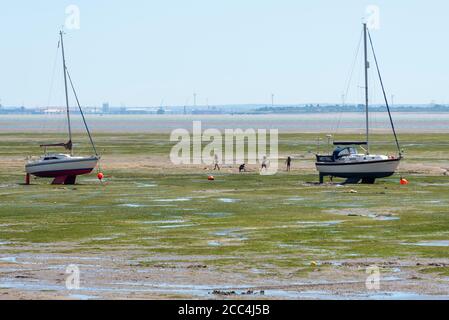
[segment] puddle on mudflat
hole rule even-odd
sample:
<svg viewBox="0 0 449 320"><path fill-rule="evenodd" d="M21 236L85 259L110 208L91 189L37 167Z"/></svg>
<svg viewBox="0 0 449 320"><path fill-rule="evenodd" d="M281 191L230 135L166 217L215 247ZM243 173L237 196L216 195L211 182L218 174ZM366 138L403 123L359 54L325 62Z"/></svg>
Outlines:
<svg viewBox="0 0 449 320"><path fill-rule="evenodd" d="M209 217L225 217L233 215L231 214L233 213L219 212L211 212L207 213L194 213L197 215L203 215Z"/></svg>
<svg viewBox="0 0 449 320"><path fill-rule="evenodd" d="M225 229L218 231L212 233L212 235L222 237L228 237L232 239L235 239L243 241L248 240L248 238L241 234L240 235L241 229L236 228L234 229Z"/></svg>
<svg viewBox="0 0 449 320"><path fill-rule="evenodd" d="M329 262L329 264L336 267L340 267L343 266L343 263L339 261L331 261L333 262Z"/></svg>
<svg viewBox="0 0 449 320"><path fill-rule="evenodd" d="M159 284L147 283L119 282L115 283L110 283L111 287L81 287L76 294L72 294L67 297L80 300L91 299L98 299L102 297L91 295L83 294L80 292L94 293L98 294L105 293L117 294L122 293L126 294L133 293L173 294L178 295L184 295L192 297L206 297L211 295L213 290L240 289L246 289L246 287L240 286L215 286L197 285L167 284L163 283ZM32 281L22 282L11 280L0 279L0 288L5 289L14 289L34 291L52 291L64 293L68 291L65 286L59 285L45 284L40 281Z"/></svg>
<svg viewBox="0 0 449 320"><path fill-rule="evenodd" d="M428 247L448 247L449 245L449 240L436 240L432 241L423 241L415 243L400 243L403 245L423 246Z"/></svg>
<svg viewBox="0 0 449 320"><path fill-rule="evenodd" d="M336 220L332 221L299 221L296 223L307 227L326 227L336 225L345 222L344 220Z"/></svg>
<svg viewBox="0 0 449 320"><path fill-rule="evenodd" d="M121 204L118 206L132 208L137 208L144 207L147 205L139 204L132 203L129 203L125 204Z"/></svg>
<svg viewBox="0 0 449 320"><path fill-rule="evenodd" d="M66 290L65 286L59 285L52 285L42 284L42 282L37 280L30 281L24 282L17 281L4 279L0 279L0 288L5 289L17 289L26 290L45 291L49 291Z"/></svg>
<svg viewBox="0 0 449 320"><path fill-rule="evenodd" d="M292 197L285 200L288 201L303 201L306 199L302 197Z"/></svg>
<svg viewBox="0 0 449 320"><path fill-rule="evenodd" d="M449 300L449 296L439 295L425 295L412 292L378 292L370 294L357 293L351 294L334 294L330 292L322 291L300 291L278 290L265 290L264 295L270 297L275 297L292 299L296 299L341 300L357 299L376 300Z"/></svg>
<svg viewBox="0 0 449 320"><path fill-rule="evenodd" d="M209 241L208 244L208 246L222 246L222 243L218 241Z"/></svg>
<svg viewBox="0 0 449 320"><path fill-rule="evenodd" d="M428 183L422 182L424 183L418 183L418 185L423 186L431 186L429 187L436 186L444 186L442 187L446 186L449 187L449 183Z"/></svg>
<svg viewBox="0 0 449 320"><path fill-rule="evenodd" d="M439 295L421 294L413 292L374 292L343 294L336 294L332 292L325 291L311 290L302 291L285 289L277 289L255 290L249 285L203 285L181 284L156 283L136 282L114 282L102 287L83 287L67 295L68 298L79 300L88 300L101 299L101 293L117 294L146 293L169 295L184 295L188 297L209 297L216 296L213 290L235 292L235 295L244 295L251 290L254 296L265 296L270 298L299 299L321 299L336 300L359 299L386 300L400 300L404 299L413 300L423 300L430 299L449 300L449 295ZM52 291L63 294L67 294L67 290L64 285L46 284L36 280L23 282L9 279L0 279L0 288L5 289L14 289L34 291ZM392 277L382 279L385 281L396 281L400 278ZM261 273L260 269L253 269L253 273ZM294 283L291 285L301 285L301 283Z"/></svg>
<svg viewBox="0 0 449 320"><path fill-rule="evenodd" d="M306 298L311 299L331 299L329 300L335 299L335 296L329 293L327 293L323 291L304 291L300 292L300 291L278 290L265 290L264 293L265 296L275 298L275 297L279 298L294 299Z"/></svg>
<svg viewBox="0 0 449 320"><path fill-rule="evenodd" d="M171 224L173 225L168 225L158 226L158 228L165 229L175 228L179 228L195 226L195 224Z"/></svg>
<svg viewBox="0 0 449 320"><path fill-rule="evenodd" d="M370 210L363 208L348 208L346 209L332 209L324 211L331 214L343 215L351 217L365 217L381 221L389 221L400 220L399 217L390 212L385 212L382 210Z"/></svg>
<svg viewBox="0 0 449 320"><path fill-rule="evenodd" d="M378 293L371 294L364 296L363 295L360 297L364 298L376 300L449 300L449 295L440 295L420 294L412 292L380 292Z"/></svg>
<svg viewBox="0 0 449 320"><path fill-rule="evenodd" d="M235 229L224 229L213 233L214 235L219 236L228 236L237 237L239 236L234 233L241 231L241 229L237 228L233 228Z"/></svg>
<svg viewBox="0 0 449 320"><path fill-rule="evenodd" d="M146 221L142 223L144 224L177 224L187 222L184 220L178 219L176 220L168 220L150 221Z"/></svg>
<svg viewBox="0 0 449 320"><path fill-rule="evenodd" d="M6 227L15 226L22 225L20 224L12 224L7 223L3 224L0 224L0 227Z"/></svg>
<svg viewBox="0 0 449 320"><path fill-rule="evenodd" d="M219 198L218 201L225 203L235 203L241 200L238 199L226 198Z"/></svg>
<svg viewBox="0 0 449 320"><path fill-rule="evenodd" d="M105 241L118 239L119 236L112 236L110 237L98 237L90 239L92 241Z"/></svg>
<svg viewBox="0 0 449 320"><path fill-rule="evenodd" d="M92 300L100 298L98 296L94 296L81 294L72 294L68 296L70 299L81 300Z"/></svg>
<svg viewBox="0 0 449 320"><path fill-rule="evenodd" d="M135 185L139 188L153 188L158 186L157 184L149 183L138 183Z"/></svg>
<svg viewBox="0 0 449 320"><path fill-rule="evenodd" d="M4 262L15 263L17 262L16 257L2 257L1 259L0 257L0 262Z"/></svg>
<svg viewBox="0 0 449 320"><path fill-rule="evenodd" d="M374 215L375 216L369 217L376 219L374 220L385 221L391 221L400 220L400 218L396 216L380 216L382 215L378 216Z"/></svg>
<svg viewBox="0 0 449 320"><path fill-rule="evenodd" d="M304 246L297 244L287 244L282 243L278 244L278 247L281 248L301 248Z"/></svg>
<svg viewBox="0 0 449 320"><path fill-rule="evenodd" d="M253 268L249 270L251 273L256 274L266 274L267 272L267 271L256 268Z"/></svg>
<svg viewBox="0 0 449 320"><path fill-rule="evenodd" d="M177 205L173 204L159 204L155 205L146 205L149 207L177 207Z"/></svg>
<svg viewBox="0 0 449 320"><path fill-rule="evenodd" d="M181 202L190 201L193 199L186 197L180 197L182 198L166 199L159 199L153 201L160 202Z"/></svg>

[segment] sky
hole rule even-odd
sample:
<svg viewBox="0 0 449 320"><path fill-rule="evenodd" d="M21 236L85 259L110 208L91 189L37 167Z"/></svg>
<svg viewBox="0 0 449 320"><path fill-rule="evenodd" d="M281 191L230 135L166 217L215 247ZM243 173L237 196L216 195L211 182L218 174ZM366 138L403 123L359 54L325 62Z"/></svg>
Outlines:
<svg viewBox="0 0 449 320"><path fill-rule="evenodd" d="M275 104L328 103L341 102L361 32L363 18L372 20L375 15L367 14L367 7L375 5L379 10L377 29L371 31L388 95L394 94L394 103L449 103L449 49L447 17L449 13L449 2L442 0L386 0L382 1L344 0L339 1L329 0L302 1L298 0L132 0L128 1L84 0L63 1L59 0L15 1L0 0L0 103L7 105L45 106L63 104L62 73L57 48L59 30L65 25L65 45L68 67L76 86L82 105L99 105L106 101L113 105L123 105L136 107L193 104L193 93L197 92L197 105L246 104L271 103L271 94L275 95ZM78 24L66 10L70 4L79 8L79 29L72 28ZM355 92L360 91L356 71ZM380 98L380 92L371 99Z"/></svg>

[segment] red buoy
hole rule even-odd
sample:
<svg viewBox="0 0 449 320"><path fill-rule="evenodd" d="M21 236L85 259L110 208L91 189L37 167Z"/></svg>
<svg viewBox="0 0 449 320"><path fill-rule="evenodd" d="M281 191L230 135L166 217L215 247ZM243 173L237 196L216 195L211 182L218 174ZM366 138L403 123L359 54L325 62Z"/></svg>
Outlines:
<svg viewBox="0 0 449 320"><path fill-rule="evenodd" d="M101 181L104 177L104 174L100 172L97 174L97 178Z"/></svg>
<svg viewBox="0 0 449 320"><path fill-rule="evenodd" d="M210 175L209 177L208 175L208 180L211 181L215 180L214 176Z"/></svg>
<svg viewBox="0 0 449 320"><path fill-rule="evenodd" d="M403 185L408 185L409 183L410 182L406 179L402 178L400 180L400 184Z"/></svg>

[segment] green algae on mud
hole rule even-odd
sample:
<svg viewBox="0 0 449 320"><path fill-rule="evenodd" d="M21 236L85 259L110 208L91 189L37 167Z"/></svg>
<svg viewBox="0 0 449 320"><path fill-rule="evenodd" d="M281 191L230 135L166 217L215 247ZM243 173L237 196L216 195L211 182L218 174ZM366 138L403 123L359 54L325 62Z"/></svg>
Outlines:
<svg viewBox="0 0 449 320"><path fill-rule="evenodd" d="M208 172L198 168L156 171L145 167L111 167L106 173L106 183L101 184L91 176L81 177L77 186L51 186L48 180L37 180L30 186L20 185L24 174L16 169L21 163L14 162L14 171L7 167L11 164L10 158L39 153L35 142L47 139L55 139L55 135L15 135L1 134L0 139L0 202L0 241L8 252L14 253L16 246L55 244L46 249L54 253L138 250L146 253L135 259L142 264L151 255L170 255L181 261L186 257L215 257L207 261L208 265L224 266L237 264L243 269L272 267L270 272L275 272L276 267L296 268L298 273L308 273L311 269L308 262L357 258L422 257L443 258L449 255L449 247L403 245L423 241L440 241L449 239L449 177L441 174L416 172L407 174L411 185L400 187L397 176L379 180L375 185L339 186L334 184L316 185L317 176L311 169L297 170L290 173L281 172L273 176L261 176L255 172L243 174L226 171L215 173L215 181L207 181ZM172 145L165 134L99 134L95 137L106 159L114 158L140 156L151 162L153 156L167 157ZM448 168L447 149L448 135L401 135L408 163L433 164ZM293 165L312 162L317 134L280 134L280 156L296 155ZM389 135L374 135L374 139L387 145ZM86 143L78 147L79 152L88 152ZM375 219L377 215L396 219ZM394 151L392 144L386 151Z"/></svg>

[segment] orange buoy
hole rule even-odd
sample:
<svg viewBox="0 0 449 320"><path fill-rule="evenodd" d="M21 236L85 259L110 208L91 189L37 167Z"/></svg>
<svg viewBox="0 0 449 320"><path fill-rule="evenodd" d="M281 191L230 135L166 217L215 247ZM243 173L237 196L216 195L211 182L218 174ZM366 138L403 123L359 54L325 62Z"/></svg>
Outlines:
<svg viewBox="0 0 449 320"><path fill-rule="evenodd" d="M101 181L104 177L104 174L100 172L97 174L97 178Z"/></svg>
<svg viewBox="0 0 449 320"><path fill-rule="evenodd" d="M215 180L214 176L210 175L209 177L208 175L208 180L211 181Z"/></svg>
<svg viewBox="0 0 449 320"><path fill-rule="evenodd" d="M406 179L402 178L400 180L400 184L403 185L408 185L409 183L410 182Z"/></svg>

